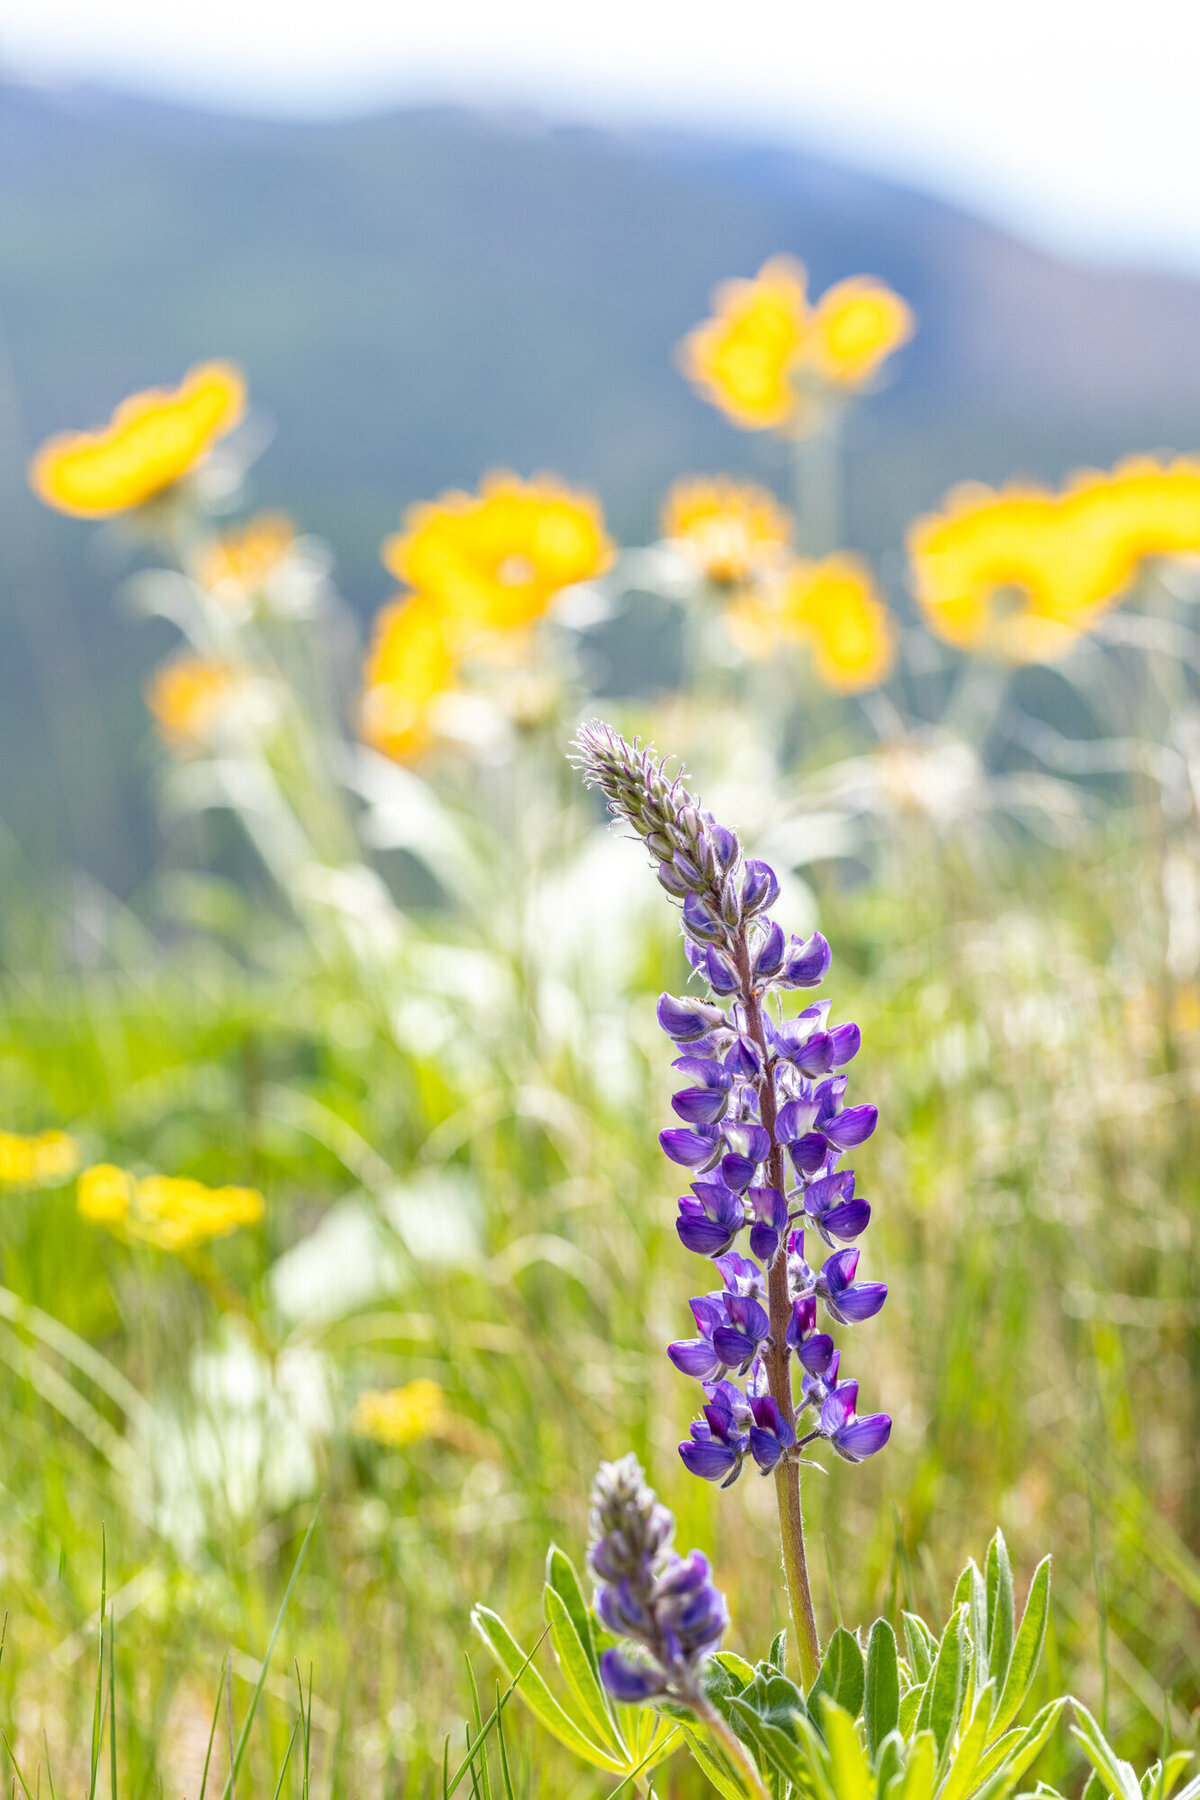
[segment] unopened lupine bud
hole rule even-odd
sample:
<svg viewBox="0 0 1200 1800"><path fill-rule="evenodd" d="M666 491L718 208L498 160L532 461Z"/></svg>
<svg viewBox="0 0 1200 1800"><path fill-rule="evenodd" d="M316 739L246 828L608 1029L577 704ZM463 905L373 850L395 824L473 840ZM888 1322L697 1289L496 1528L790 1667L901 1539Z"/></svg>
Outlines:
<svg viewBox="0 0 1200 1800"><path fill-rule="evenodd" d="M698 1550L683 1558L673 1548L674 1520L646 1484L640 1465L631 1454L615 1464L601 1464L591 1494L589 1569L597 1583L594 1607L604 1626L637 1647L633 1657L625 1649L609 1648L601 1656L600 1671L605 1687L618 1700L629 1704L664 1696L687 1706L703 1705L700 1677L705 1661L718 1649L729 1620L725 1599L712 1582L708 1562Z"/></svg>

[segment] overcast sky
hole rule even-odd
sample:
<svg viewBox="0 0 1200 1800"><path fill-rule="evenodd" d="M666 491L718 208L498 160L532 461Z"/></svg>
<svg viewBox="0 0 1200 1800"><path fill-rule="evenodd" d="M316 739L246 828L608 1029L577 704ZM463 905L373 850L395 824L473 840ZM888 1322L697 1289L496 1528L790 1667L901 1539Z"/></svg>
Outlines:
<svg viewBox="0 0 1200 1800"><path fill-rule="evenodd" d="M561 117L677 121L813 145L961 200L1059 247L1101 257L1137 257L1200 272L1200 168L1196 125L1200 78L1200 0L752 0L374 0L0 0L0 68L38 79L85 78L246 110L317 116L425 98L531 102Z"/></svg>

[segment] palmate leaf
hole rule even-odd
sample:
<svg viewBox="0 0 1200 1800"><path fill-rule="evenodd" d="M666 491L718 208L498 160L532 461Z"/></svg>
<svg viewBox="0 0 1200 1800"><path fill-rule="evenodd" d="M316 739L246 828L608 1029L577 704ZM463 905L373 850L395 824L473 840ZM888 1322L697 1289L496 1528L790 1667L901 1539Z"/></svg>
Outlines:
<svg viewBox="0 0 1200 1800"><path fill-rule="evenodd" d="M557 1590L547 1585L544 1595L544 1607L552 1648L565 1684L577 1706L582 1719L600 1744L617 1757L628 1757L628 1749L611 1714L605 1694L567 1605Z"/></svg>
<svg viewBox="0 0 1200 1800"><path fill-rule="evenodd" d="M558 1701L500 1617L489 1608L477 1605L471 1613L472 1624L493 1656L510 1680L517 1677L517 1690L536 1717L566 1748L592 1766L621 1775L630 1773L629 1758L606 1750L589 1736L587 1722L573 1716Z"/></svg>

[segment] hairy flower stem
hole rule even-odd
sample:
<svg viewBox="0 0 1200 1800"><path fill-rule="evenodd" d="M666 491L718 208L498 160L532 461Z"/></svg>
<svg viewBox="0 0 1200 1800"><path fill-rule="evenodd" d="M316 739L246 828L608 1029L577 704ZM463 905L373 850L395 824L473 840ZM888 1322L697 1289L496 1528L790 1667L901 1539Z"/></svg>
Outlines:
<svg viewBox="0 0 1200 1800"><path fill-rule="evenodd" d="M820 1645L806 1559L798 1461L791 1456L782 1458L774 1470L783 1562L794 1641L805 1692L815 1681L820 1661ZM782 1192L787 1191L784 1151L776 1135L777 1105L768 1044L763 1026L761 997L754 990L747 933L743 925L737 936L735 959L747 1020L747 1033L762 1054L764 1073L758 1085L760 1121L772 1141L768 1161L770 1183ZM794 1428L795 1416L785 1334L793 1311L788 1285L786 1248L781 1247L768 1271L768 1309L770 1321L770 1344L764 1357L770 1392L785 1421Z"/></svg>

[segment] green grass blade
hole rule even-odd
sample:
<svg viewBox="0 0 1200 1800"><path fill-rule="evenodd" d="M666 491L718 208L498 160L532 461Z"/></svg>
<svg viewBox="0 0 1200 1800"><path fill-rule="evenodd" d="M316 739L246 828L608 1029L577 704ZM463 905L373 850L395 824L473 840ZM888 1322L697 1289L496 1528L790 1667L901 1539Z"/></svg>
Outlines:
<svg viewBox="0 0 1200 1800"><path fill-rule="evenodd" d="M234 1783L240 1770L251 1730L267 1677L270 1663L303 1562L320 1516L321 1506L318 1502L299 1551L273 1627L247 1713L232 1756L230 1774L223 1791L223 1800L232 1800Z"/></svg>

